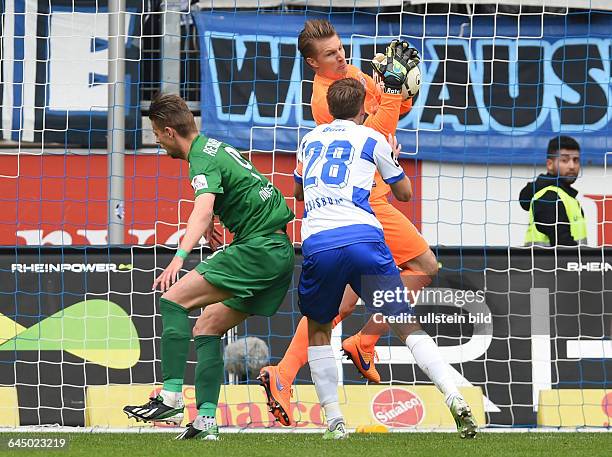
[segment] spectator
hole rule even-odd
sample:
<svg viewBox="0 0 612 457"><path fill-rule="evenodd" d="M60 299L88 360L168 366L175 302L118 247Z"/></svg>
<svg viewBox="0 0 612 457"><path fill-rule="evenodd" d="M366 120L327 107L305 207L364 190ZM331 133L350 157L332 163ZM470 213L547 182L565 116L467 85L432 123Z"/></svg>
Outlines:
<svg viewBox="0 0 612 457"><path fill-rule="evenodd" d="M587 230L583 211L576 197L579 192L571 186L577 178L580 171L580 147L576 140L567 136L559 136L551 139L548 145L546 165L547 173L539 175L536 180L527 184L520 193L520 203L523 209L529 212L529 225L525 239L525 245L552 246L574 246L586 244Z"/></svg>

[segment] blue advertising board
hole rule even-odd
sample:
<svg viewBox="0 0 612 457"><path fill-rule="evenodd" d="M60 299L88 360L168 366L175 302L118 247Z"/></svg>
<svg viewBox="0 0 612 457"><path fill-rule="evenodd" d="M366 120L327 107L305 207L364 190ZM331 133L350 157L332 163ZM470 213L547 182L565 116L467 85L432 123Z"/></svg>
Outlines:
<svg viewBox="0 0 612 457"><path fill-rule="evenodd" d="M393 38L399 36L418 49L423 59L420 66L423 84L411 112L400 119L398 136L406 151L423 160L451 162L521 164L542 164L549 139L560 134L574 136L582 146L584 162L601 166L612 147L608 141L612 110L610 83L612 70L610 62L612 14L583 12L568 15L492 16L469 17L458 15L401 15L379 15L360 13L324 15L335 25L352 63L370 74L369 60ZM312 72L303 61L297 49L297 36L308 16L303 14L236 12L194 12L201 44L201 102L203 131L245 149L272 151L295 151L300 137L314 125L308 104L312 90Z"/></svg>

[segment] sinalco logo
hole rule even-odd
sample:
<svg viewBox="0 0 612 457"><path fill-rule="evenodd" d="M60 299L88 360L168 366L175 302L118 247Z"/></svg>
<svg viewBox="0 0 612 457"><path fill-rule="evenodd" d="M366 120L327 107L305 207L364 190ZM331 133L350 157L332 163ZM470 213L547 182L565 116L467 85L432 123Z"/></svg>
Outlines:
<svg viewBox="0 0 612 457"><path fill-rule="evenodd" d="M0 351L66 351L83 359L109 368L122 369L129 368L136 364L140 357L140 345L137 331L128 314L118 304L104 300L87 300L72 305L49 316L29 328L24 327L9 317L0 313Z"/></svg>
<svg viewBox="0 0 612 457"><path fill-rule="evenodd" d="M604 413L608 418L612 418L612 392L609 392L602 398L601 405L602 410ZM608 424L604 424L604 426L610 426L610 422L606 423Z"/></svg>
<svg viewBox="0 0 612 457"><path fill-rule="evenodd" d="M377 421L388 427L408 427L417 425L424 419L424 406L422 400L415 394L403 388L389 388L381 391L373 398L371 406L373 415Z"/></svg>

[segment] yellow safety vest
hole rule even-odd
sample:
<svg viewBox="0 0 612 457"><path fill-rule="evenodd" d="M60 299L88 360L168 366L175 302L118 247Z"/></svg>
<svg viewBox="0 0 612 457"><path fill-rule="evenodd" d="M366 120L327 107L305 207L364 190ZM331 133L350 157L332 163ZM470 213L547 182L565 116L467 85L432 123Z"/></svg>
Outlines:
<svg viewBox="0 0 612 457"><path fill-rule="evenodd" d="M579 202L558 186L551 185L542 189L535 194L531 201L529 213L529 226L525 238L525 245L531 245L550 246L550 240L548 236L537 230L533 214L533 203L547 192L552 191L556 192L564 205L568 218L570 226L570 233L573 239L579 244L586 244L587 234L586 221L583 215Z"/></svg>

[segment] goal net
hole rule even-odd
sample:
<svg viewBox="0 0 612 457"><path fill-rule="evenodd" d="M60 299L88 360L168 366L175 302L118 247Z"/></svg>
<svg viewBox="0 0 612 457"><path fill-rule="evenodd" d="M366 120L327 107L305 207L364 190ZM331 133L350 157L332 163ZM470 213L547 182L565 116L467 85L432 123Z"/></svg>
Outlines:
<svg viewBox="0 0 612 457"><path fill-rule="evenodd" d="M0 270L0 427L52 424L116 428L136 427L121 411L124 405L143 403L161 385L159 293L151 291L152 280L167 266L185 229L193 198L187 165L168 158L157 146L146 113L156 91L179 92L192 110L202 133L234 145L282 191L297 217L287 230L297 250L294 281L277 315L251 318L225 336L227 370L216 419L225 427L284 430L267 411L263 390L255 379L260 365L280 362L301 318L297 301L297 283L301 269L300 232L303 205L292 197L298 140L315 125L310 106L314 74L297 51L297 36L307 18L329 19L341 37L348 61L369 76L371 58L398 37L420 50L422 85L410 112L400 117L397 134L404 151L401 160L415 193L408 204L389 199L422 233L438 259L439 273L414 302L423 327L435 340L481 425L493 427L608 427L612 414L612 182L610 178L611 12L607 1L563 0L468 1L320 0L168 1L152 0L6 0L0 3L1 23ZM376 344L381 385L366 384L351 362L341 357L341 340L358 332L369 317L359 303L354 313L334 329L341 406L350 427L380 425L399 430L451 429L455 425L440 395L403 344L390 334ZM587 223L587 244L578 248L524 248L529 216L519 196L522 188L546 171L546 150L550 138L569 135L580 144L582 168L574 185ZM322 427L322 415L306 364L298 373L292 401L297 430ZM191 420L197 413L193 384L195 355L192 349L185 374L184 395ZM184 264L189 271L210 252L204 242ZM119 228L119 239L109 235L109 223ZM118 27L109 27L109 19L121 16ZM266 346L253 346L253 336Z"/></svg>

